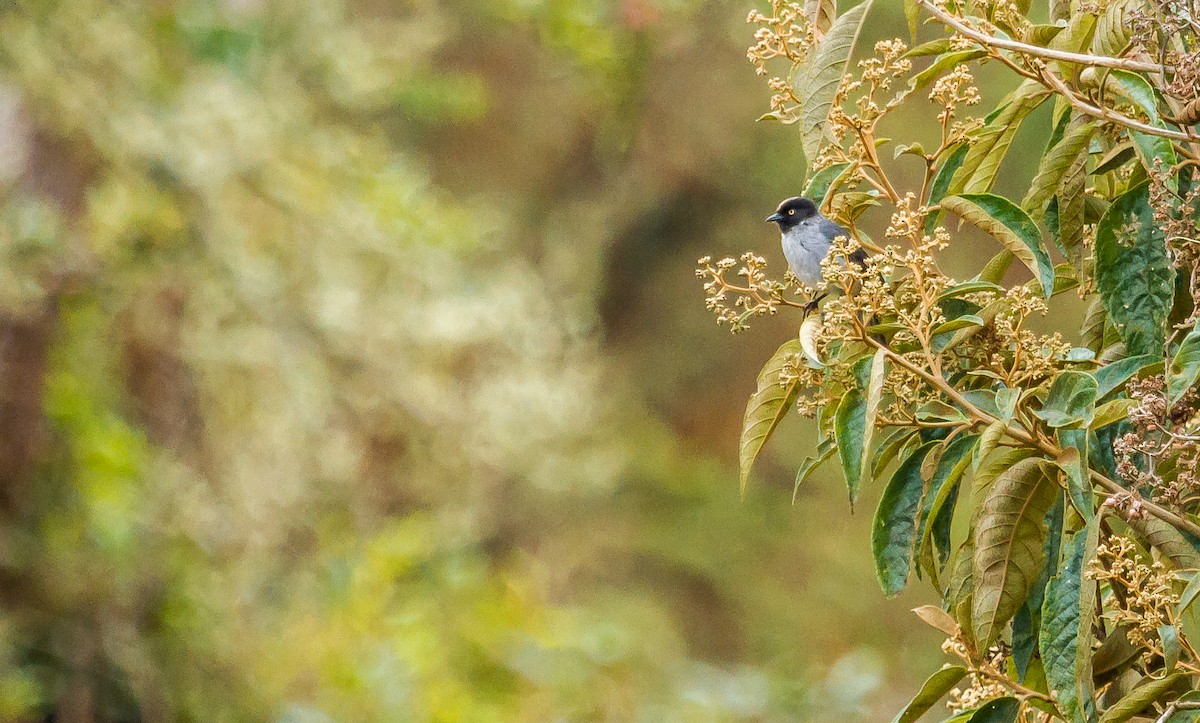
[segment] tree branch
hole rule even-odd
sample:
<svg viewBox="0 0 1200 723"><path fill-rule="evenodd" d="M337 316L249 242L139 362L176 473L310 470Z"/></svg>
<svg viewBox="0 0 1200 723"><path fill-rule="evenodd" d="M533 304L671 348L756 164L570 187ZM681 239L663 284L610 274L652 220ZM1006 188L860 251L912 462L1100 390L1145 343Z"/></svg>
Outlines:
<svg viewBox="0 0 1200 723"><path fill-rule="evenodd" d="M1035 46L1013 40L992 36L977 30L962 22L961 19L947 12L929 0L916 0L919 4L945 24L950 26L963 35L987 46L997 47L1037 57L1099 67L1158 72L1174 72L1175 67L1129 59L1070 52Z"/></svg>

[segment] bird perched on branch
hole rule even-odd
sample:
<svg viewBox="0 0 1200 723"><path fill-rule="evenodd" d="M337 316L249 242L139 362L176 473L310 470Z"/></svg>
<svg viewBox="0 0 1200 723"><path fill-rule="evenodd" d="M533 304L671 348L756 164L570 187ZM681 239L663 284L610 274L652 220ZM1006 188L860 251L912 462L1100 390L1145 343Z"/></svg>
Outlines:
<svg viewBox="0 0 1200 723"><path fill-rule="evenodd" d="M776 223L780 229L783 252L793 273L805 286L814 287L822 280L821 263L829 253L833 240L839 236L850 238L850 233L838 224L822 215L813 201L804 197L799 196L785 199L775 212L765 220ZM851 254L851 260L861 266L865 263L866 255L861 248Z"/></svg>

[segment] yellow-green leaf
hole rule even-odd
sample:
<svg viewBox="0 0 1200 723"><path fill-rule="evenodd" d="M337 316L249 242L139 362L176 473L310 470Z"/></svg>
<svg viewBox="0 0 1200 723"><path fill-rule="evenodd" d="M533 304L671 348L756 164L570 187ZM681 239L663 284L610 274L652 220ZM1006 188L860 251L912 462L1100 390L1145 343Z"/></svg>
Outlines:
<svg viewBox="0 0 1200 723"><path fill-rule="evenodd" d="M1091 121L1071 128L1057 144L1042 158L1037 175L1033 179L1030 188L1021 204L1024 209L1032 213L1039 209L1055 193L1068 170L1087 149L1091 139L1098 127L1097 122Z"/></svg>
<svg viewBox="0 0 1200 723"><path fill-rule="evenodd" d="M759 373L756 392L749 398L744 417L740 446L740 486L744 492L753 463L761 450L789 409L798 392L798 382L793 380L785 384L781 382L781 376L785 363L803 352L799 339L787 341L778 349Z"/></svg>
<svg viewBox="0 0 1200 723"><path fill-rule="evenodd" d="M1184 672L1179 671L1158 679L1147 678L1137 687L1110 708L1104 712L1100 719L1100 723L1122 723L1129 720L1137 714L1169 692L1182 680L1187 676Z"/></svg>
<svg viewBox="0 0 1200 723"><path fill-rule="evenodd" d="M802 144L806 157L815 159L827 128L829 114L838 88L851 56L864 20L873 0L868 0L835 19L807 66L801 89L797 96L804 99L801 124Z"/></svg>
<svg viewBox="0 0 1200 723"><path fill-rule="evenodd" d="M950 184L950 193L980 193L990 190L1000 165L1017 133L1024 118L1049 95L1037 81L1027 80L1012 93L1012 99L993 120L981 129Z"/></svg>
<svg viewBox="0 0 1200 723"><path fill-rule="evenodd" d="M823 37L830 29L836 15L836 0L806 0L805 8L808 19L814 26L818 33L818 37Z"/></svg>

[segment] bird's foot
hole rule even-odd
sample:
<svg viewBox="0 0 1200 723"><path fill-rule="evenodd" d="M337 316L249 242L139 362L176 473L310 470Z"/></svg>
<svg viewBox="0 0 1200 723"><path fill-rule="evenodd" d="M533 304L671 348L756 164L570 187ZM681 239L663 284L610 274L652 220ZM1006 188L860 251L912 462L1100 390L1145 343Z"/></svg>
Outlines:
<svg viewBox="0 0 1200 723"><path fill-rule="evenodd" d="M811 313L817 310L820 302L825 298L826 294L822 293L805 305L804 312L806 316Z"/></svg>

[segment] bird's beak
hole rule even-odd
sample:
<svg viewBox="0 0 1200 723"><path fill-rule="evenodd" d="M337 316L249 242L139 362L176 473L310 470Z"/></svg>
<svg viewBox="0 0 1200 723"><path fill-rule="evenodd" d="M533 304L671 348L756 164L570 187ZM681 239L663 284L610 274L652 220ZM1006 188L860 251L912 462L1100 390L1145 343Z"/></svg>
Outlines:
<svg viewBox="0 0 1200 723"><path fill-rule="evenodd" d="M781 213L776 212L770 216L765 219L768 222L778 222L782 221L784 217Z"/></svg>

